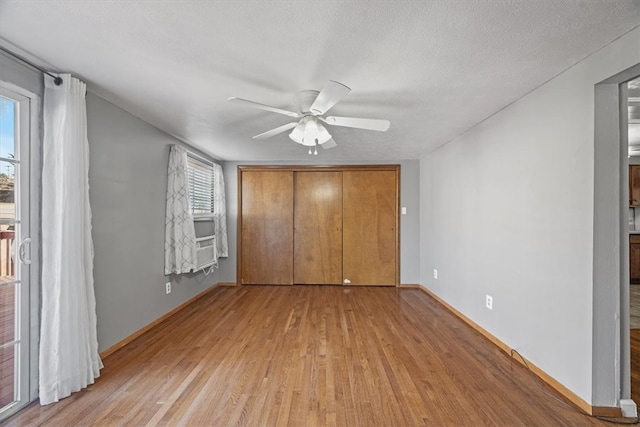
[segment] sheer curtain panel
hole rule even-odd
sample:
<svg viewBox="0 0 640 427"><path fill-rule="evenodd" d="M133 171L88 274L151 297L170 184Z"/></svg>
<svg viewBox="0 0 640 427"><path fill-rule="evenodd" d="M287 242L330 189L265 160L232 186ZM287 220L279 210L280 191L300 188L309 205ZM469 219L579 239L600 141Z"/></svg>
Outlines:
<svg viewBox="0 0 640 427"><path fill-rule="evenodd" d="M227 235L226 212L225 191L222 167L218 164L213 163L214 179L214 192L214 221L217 255L219 257L228 257L228 242Z"/></svg>
<svg viewBox="0 0 640 427"><path fill-rule="evenodd" d="M93 276L93 245L91 233L91 214L88 177L89 163L89 148L87 136L86 101L86 84L69 75L61 75L64 84L56 86L51 78L45 76L43 164L42 177L42 307L39 364L39 384L40 402L44 405L55 402L93 383L99 375L102 364L98 352L95 300Z"/></svg>
<svg viewBox="0 0 640 427"><path fill-rule="evenodd" d="M196 267L196 254L195 229L189 196L187 150L177 145L172 145L169 158L166 206L165 233L165 275L187 273Z"/></svg>

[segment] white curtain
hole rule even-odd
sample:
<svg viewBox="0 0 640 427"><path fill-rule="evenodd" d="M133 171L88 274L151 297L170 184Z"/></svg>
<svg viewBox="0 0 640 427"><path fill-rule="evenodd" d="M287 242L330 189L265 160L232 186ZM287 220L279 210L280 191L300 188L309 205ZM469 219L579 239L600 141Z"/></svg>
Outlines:
<svg viewBox="0 0 640 427"><path fill-rule="evenodd" d="M169 160L165 228L165 275L187 273L196 267L196 254L195 229L189 197L187 150L174 144L171 148Z"/></svg>
<svg viewBox="0 0 640 427"><path fill-rule="evenodd" d="M39 364L39 385L40 401L43 405L55 402L93 383L99 375L102 364L98 352L94 285L93 278L93 245L91 233L91 215L88 174L89 166L89 148L87 134L86 103L85 99L86 85L77 79L65 74L61 86L56 86L50 77L45 76L44 113L44 135L42 185L42 306Z"/></svg>
<svg viewBox="0 0 640 427"><path fill-rule="evenodd" d="M227 235L226 212L225 192L222 168L219 164L213 163L214 179L214 221L217 255L219 257L228 257L228 242Z"/></svg>

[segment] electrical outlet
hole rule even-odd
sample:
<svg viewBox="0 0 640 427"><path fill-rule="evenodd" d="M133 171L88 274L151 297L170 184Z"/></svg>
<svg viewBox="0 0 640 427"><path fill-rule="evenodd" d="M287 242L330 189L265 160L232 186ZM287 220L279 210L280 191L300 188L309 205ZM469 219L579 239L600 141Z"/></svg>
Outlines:
<svg viewBox="0 0 640 427"><path fill-rule="evenodd" d="M171 282L166 282L165 287L166 294L170 294L171 292Z"/></svg>
<svg viewBox="0 0 640 427"><path fill-rule="evenodd" d="M487 294L486 297L486 308L490 310L492 310L493 302L493 297Z"/></svg>
<svg viewBox="0 0 640 427"><path fill-rule="evenodd" d="M433 275L434 279L438 279L438 270L436 269L433 270Z"/></svg>

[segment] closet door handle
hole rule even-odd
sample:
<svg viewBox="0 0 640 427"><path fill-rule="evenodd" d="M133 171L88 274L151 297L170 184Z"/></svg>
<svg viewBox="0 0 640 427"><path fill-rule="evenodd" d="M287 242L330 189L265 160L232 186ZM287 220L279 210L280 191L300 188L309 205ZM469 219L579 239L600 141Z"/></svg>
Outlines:
<svg viewBox="0 0 640 427"><path fill-rule="evenodd" d="M31 238L25 238L21 243L18 250L18 254L20 261L24 264L31 264L31 259L26 257L26 253L27 245L30 247Z"/></svg>

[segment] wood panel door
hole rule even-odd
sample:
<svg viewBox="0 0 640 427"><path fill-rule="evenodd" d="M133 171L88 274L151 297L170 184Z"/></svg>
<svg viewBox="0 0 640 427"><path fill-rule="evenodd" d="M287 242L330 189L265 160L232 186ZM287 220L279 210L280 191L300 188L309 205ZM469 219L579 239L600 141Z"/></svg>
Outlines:
<svg viewBox="0 0 640 427"><path fill-rule="evenodd" d="M241 172L241 253L240 284L270 284L289 285L293 284L293 171L258 171L249 170Z"/></svg>
<svg viewBox="0 0 640 427"><path fill-rule="evenodd" d="M295 173L294 208L294 284L342 284L342 172L338 171L300 171Z"/></svg>
<svg viewBox="0 0 640 427"><path fill-rule="evenodd" d="M343 271L345 280L349 279L352 285L397 285L397 227L398 187L396 171L380 170L345 170L343 175Z"/></svg>

